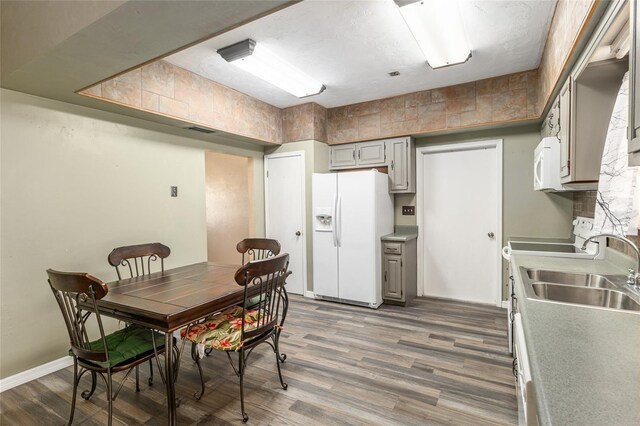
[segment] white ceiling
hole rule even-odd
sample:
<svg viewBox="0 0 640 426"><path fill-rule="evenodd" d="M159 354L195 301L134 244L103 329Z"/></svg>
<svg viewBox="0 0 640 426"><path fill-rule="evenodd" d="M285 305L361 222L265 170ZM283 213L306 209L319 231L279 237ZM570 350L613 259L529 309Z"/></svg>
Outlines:
<svg viewBox="0 0 640 426"><path fill-rule="evenodd" d="M328 108L488 78L538 68L539 62L557 0L460 0L460 13L473 56L466 64L434 70L426 66L424 57L393 0L330 1L322 0L306 0L165 58L170 62L281 108L314 101ZM261 80L225 61L217 54L216 50L250 37L326 85L327 89L321 94L303 99L299 99ZM390 71L399 71L400 75L396 77L387 76Z"/></svg>

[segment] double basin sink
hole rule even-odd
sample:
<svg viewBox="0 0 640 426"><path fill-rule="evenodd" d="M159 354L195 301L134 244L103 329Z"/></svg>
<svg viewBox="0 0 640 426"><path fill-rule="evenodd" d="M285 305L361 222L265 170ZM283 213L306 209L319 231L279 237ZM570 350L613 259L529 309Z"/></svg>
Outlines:
<svg viewBox="0 0 640 426"><path fill-rule="evenodd" d="M640 297L632 292L626 283L626 276L606 276L594 274L566 272L538 269L530 269L522 267L522 276L524 280L525 292L528 298L570 304L584 305L588 306L640 313Z"/></svg>

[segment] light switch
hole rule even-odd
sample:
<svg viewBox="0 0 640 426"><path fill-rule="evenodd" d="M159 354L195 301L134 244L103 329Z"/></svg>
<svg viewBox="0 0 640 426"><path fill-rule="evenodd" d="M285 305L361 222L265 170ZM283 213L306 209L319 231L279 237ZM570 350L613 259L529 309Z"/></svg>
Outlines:
<svg viewBox="0 0 640 426"><path fill-rule="evenodd" d="M171 197L177 197L178 195L178 187L176 186L171 186Z"/></svg>
<svg viewBox="0 0 640 426"><path fill-rule="evenodd" d="M415 215L415 206L402 206L402 215Z"/></svg>

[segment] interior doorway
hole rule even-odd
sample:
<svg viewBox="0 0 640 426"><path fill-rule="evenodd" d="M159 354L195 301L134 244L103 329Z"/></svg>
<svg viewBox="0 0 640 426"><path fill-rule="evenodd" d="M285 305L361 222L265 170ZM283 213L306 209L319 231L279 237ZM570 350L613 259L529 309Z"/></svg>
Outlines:
<svg viewBox="0 0 640 426"><path fill-rule="evenodd" d="M239 264L241 260L236 250L236 244L243 239L255 235L253 183L253 159L249 157L230 155L213 152L205 152L205 161L207 240L208 261L217 263L230 264Z"/></svg>

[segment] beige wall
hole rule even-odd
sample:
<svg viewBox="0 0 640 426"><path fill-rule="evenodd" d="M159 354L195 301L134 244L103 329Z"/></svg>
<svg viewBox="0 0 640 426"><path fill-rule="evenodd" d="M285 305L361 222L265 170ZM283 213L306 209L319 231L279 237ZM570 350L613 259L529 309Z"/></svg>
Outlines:
<svg viewBox="0 0 640 426"><path fill-rule="evenodd" d="M115 273L106 261L107 255L114 246L159 240L171 247L172 252L166 263L169 268L206 260L205 173L204 151L214 150L262 159L262 149L240 149L175 135L176 130L169 127L6 90L1 90L1 206L0 346L0 378L8 376L67 355L68 337L58 308L47 285L45 270L51 268L89 272L107 281L115 279ZM262 161L254 161L255 226L257 235L264 234ZM170 198L171 185L178 185L179 197Z"/></svg>
<svg viewBox="0 0 640 426"><path fill-rule="evenodd" d="M219 263L238 264L241 258L235 249L238 242L255 234L253 191L253 159L248 157L231 155L212 152L205 152L206 195L207 241L208 261Z"/></svg>
<svg viewBox="0 0 640 426"><path fill-rule="evenodd" d="M418 147L444 143L458 143L499 138L503 139L503 246L510 237L519 236L550 237L569 237L571 228L573 201L573 197L570 193L556 194L533 191L533 152L540 139L539 129L528 127L479 132L455 135L421 138L416 141ZM415 194L395 195L395 225L416 225L416 216L401 216L401 205L415 205ZM503 272L503 285L506 289L506 273ZM503 262L504 271L508 265ZM505 290L502 297L506 296Z"/></svg>
<svg viewBox="0 0 640 426"><path fill-rule="evenodd" d="M312 199L312 173L328 172L329 152L329 147L324 143L313 140L302 141L284 144L276 149L271 148L265 149L265 154L272 154L299 151L304 152L305 158L305 190L306 198L305 202L306 216L306 241L307 263L307 290L313 291L313 260Z"/></svg>

